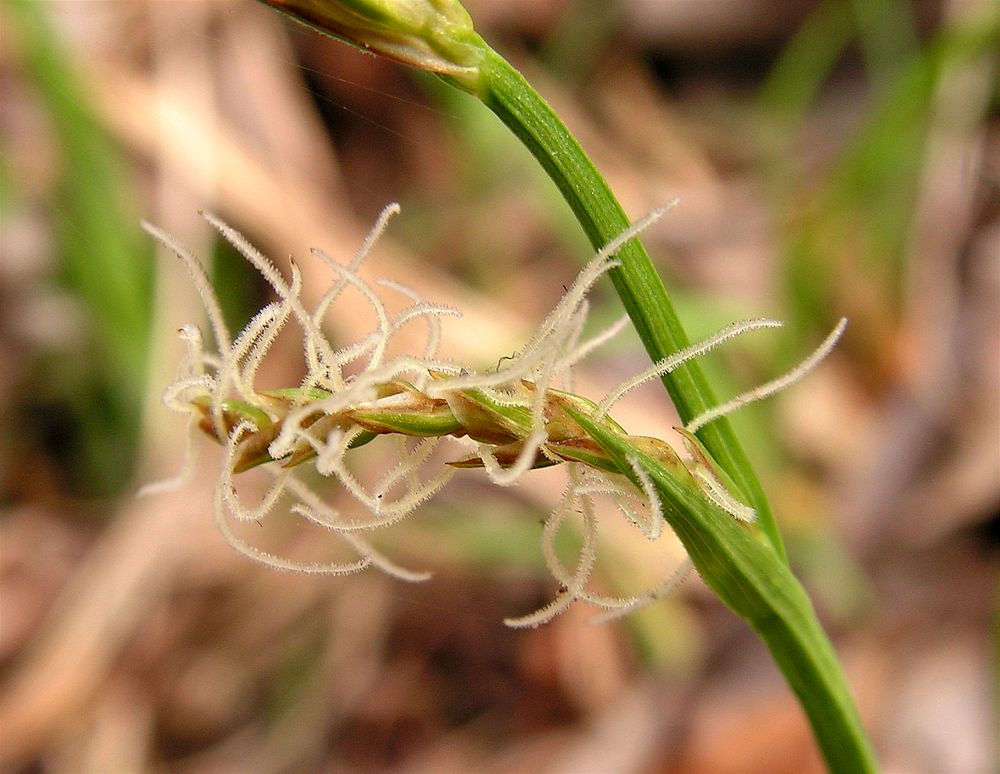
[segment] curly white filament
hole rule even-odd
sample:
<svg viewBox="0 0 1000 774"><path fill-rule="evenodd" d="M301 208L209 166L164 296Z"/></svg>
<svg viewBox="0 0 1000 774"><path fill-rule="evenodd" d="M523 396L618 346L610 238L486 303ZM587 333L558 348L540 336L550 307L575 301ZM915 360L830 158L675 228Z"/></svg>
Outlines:
<svg viewBox="0 0 1000 774"><path fill-rule="evenodd" d="M786 388L800 380L817 366L833 349L846 328L847 318L841 318L837 325L815 351L794 368L783 375L753 389L741 394L730 400L693 418L685 427L688 431L695 433L707 424L719 418L730 414L750 403L764 399Z"/></svg>
<svg viewBox="0 0 1000 774"><path fill-rule="evenodd" d="M508 487L537 466L563 462L568 472L568 485L542 527L541 544L545 565L561 589L553 600L534 612L505 621L513 627L538 626L580 600L605 611L596 620L610 620L655 602L679 584L692 568L688 559L643 595L621 597L595 593L589 586L598 561L598 512L622 519L649 541L658 541L669 532L654 483L636 457L627 457L627 468L617 474L558 451L570 422L565 400L590 402L570 394L573 366L628 325L627 316L586 339L590 289L603 275L620 265L614 254L674 206L676 200L642 218L596 253L522 348L491 371L475 372L439 358L443 320L460 314L446 305L431 303L407 287L389 279L367 280L358 271L399 206L389 204L346 266L314 248L313 252L335 276L312 310L302 302L302 274L292 261L288 278L237 231L209 213L203 217L255 267L277 294L232 338L205 269L186 249L158 228L144 223L147 232L179 256L192 278L211 325L214 349L208 352L195 325L180 329L187 348L175 381L163 392L164 405L188 415L188 432L184 466L179 477L144 488L147 493L178 485L194 468L191 435L199 425L223 445L223 461L213 496L213 514L226 541L243 555L275 569L340 575L374 566L403 581L423 581L430 575L399 566L375 549L366 536L402 521L448 483L458 468L441 465L434 452L454 433L476 450L468 459L483 468L493 483ZM358 559L328 563L291 561L249 543L237 534L238 523L262 522L276 513L294 516L333 533ZM607 415L613 405L641 383L665 374L742 333L782 325L774 319L754 319L736 323L658 362L621 384L592 409L593 418L624 433ZM281 331L290 325L301 330L305 374L297 388L258 392L256 376ZM843 320L820 347L792 371L694 418L685 428L692 433L717 418L789 386L810 371L828 354L845 328ZM684 437L692 461L686 463L705 498L738 520L753 521L755 511L732 496L721 473L694 437ZM344 291L360 294L374 317L374 327L356 341L336 348L323 330L327 317ZM393 434L399 425L361 418L363 412L401 410L425 400L435 432L425 431L427 416L420 414L408 437ZM394 456L384 470L360 475L350 450L379 434ZM309 470L335 481L362 511L349 517L325 501L302 473ZM259 465L271 477L266 488L249 503L239 496L235 472ZM394 338L410 324L427 326L416 355L393 355ZM564 563L555 547L562 529L580 528L580 545L574 561ZM494 422L477 434L474 421Z"/></svg>
<svg viewBox="0 0 1000 774"><path fill-rule="evenodd" d="M636 387L652 379L669 373L684 363L706 353L730 339L747 332L764 328L780 328L784 324L779 321L763 318L733 323L700 342L689 346L658 361L646 370L624 382L601 401L594 416L599 418L605 415L611 406Z"/></svg>

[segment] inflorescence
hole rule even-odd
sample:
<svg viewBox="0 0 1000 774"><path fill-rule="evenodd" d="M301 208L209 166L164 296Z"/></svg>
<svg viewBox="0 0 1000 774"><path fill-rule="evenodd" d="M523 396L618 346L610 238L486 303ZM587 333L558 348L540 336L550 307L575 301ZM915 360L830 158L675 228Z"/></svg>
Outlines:
<svg viewBox="0 0 1000 774"><path fill-rule="evenodd" d="M752 522L755 512L730 491L725 479L693 433L705 424L786 387L806 374L832 349L846 325L843 319L816 351L793 371L700 415L678 429L690 459L682 461L669 445L655 438L628 435L607 413L632 388L666 373L743 332L782 325L768 318L739 322L651 366L596 403L573 393L572 368L627 325L625 317L590 339L584 337L589 291L596 281L617 264L614 253L673 206L656 209L594 255L523 348L489 372L473 371L438 357L443 318L461 314L448 306L430 303L402 284L384 279L369 284L358 270L399 205L388 205L352 260L344 266L320 250L312 250L336 278L311 311L301 302L302 276L293 262L289 279L233 228L208 213L204 218L262 274L278 298L261 309L234 338L230 333L204 267L187 250L158 228L144 223L146 230L183 260L206 310L214 346L209 351L197 326L185 325L179 331L187 350L176 380L163 393L164 404L189 416L192 434L197 427L224 446L224 458L214 495L214 516L227 542L244 555L271 567L308 573L347 574L373 566L408 582L426 579L429 574L402 568L378 551L364 536L405 519L462 468L481 467L495 484L508 487L534 468L565 464L568 484L541 531L544 561L562 589L553 601L530 615L506 620L511 627L543 624L578 599L604 609L604 619L627 613L664 596L693 569L685 559L659 586L639 596L619 598L597 594L587 588L597 560L597 501L605 498L650 541L661 537L665 527L656 492L636 459L629 458L630 470L622 470L572 417L584 415L626 439L638 451L690 472L707 499L738 520ZM233 531L232 522L261 521L277 509L295 514L335 533L357 553L356 561L323 564L295 562L252 546ZM278 335L290 322L301 330L306 373L300 384L288 390L258 390L255 376ZM331 306L349 287L362 294L375 314L376 328L356 343L336 349L322 327ZM352 450L384 435L395 445L395 465L374 483L365 484L348 465ZM302 473L309 469L336 479L361 507L364 516L344 514L325 501ZM233 481L239 472L259 467L272 476L269 487L255 506L243 503ZM572 518L582 522L582 545L575 566L566 566L554 549L560 528ZM418 319L427 325L423 350L417 355L389 355L391 342L403 328ZM465 455L440 464L435 448L448 439L466 444ZM190 440L185 468L177 478L148 487L148 491L181 484L193 470L194 446ZM382 297L393 294L405 303L402 311L391 313Z"/></svg>

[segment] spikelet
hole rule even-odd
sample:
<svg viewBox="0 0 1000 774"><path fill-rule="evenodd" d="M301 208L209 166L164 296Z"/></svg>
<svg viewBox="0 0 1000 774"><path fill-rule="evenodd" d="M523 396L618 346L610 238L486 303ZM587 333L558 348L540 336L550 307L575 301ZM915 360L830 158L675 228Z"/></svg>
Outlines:
<svg viewBox="0 0 1000 774"><path fill-rule="evenodd" d="M625 327L627 317L585 339L589 290L617 263L614 252L673 207L674 202L644 217L594 256L520 351L490 371L478 372L438 358L443 320L460 314L392 280L365 281L359 270L399 205L388 205L351 261L344 266L319 249L312 252L336 277L312 310L303 306L301 273L293 263L288 279L235 229L211 214L204 218L260 272L277 295L232 337L203 266L184 247L156 227L144 223L147 231L182 260L206 309L213 345L209 349L197 327L185 324L179 332L187 347L175 381L163 393L164 404L189 416L187 459L179 477L144 488L144 494L180 485L195 467L192 434L199 429L223 445L223 461L213 497L213 510L221 533L235 550L272 568L309 573L348 574L373 566L403 581L425 580L428 573L402 568L375 549L368 537L405 519L463 468L481 468L495 485L511 486L532 469L562 464L567 470L567 487L542 528L541 545L546 565L561 589L553 601L532 613L505 621L514 628L543 624L578 600L603 610L596 620L610 620L652 603L677 586L693 570L689 559L672 569L657 586L635 596L615 597L593 593L588 586L598 560L598 505L605 503L650 542L669 535L653 485L635 457L622 470L572 417L585 415L696 484L708 501L742 522L754 520L754 510L739 500L728 479L694 435L704 425L795 383L827 355L844 330L844 320L809 358L787 374L695 417L679 432L690 459L684 462L664 440L630 435L607 414L613 405L638 385L664 374L743 333L782 325L773 319L754 319L736 323L656 363L595 402L572 392L572 368ZM276 512L295 515L334 534L357 558L324 564L291 561L250 544L234 532L234 522L261 522ZM285 390L258 390L256 375L278 335L291 323L300 330L306 373L300 384ZM372 310L376 327L351 345L335 347L322 328L328 312L348 288L362 295ZM351 466L351 451L381 436L387 437L396 462L378 476L360 477ZM302 474L309 469L336 480L357 504L356 513L345 514L325 501ZM426 337L418 355L390 355L392 339L415 319L426 323ZM270 476L270 484L252 505L238 494L237 474L258 466ZM555 550L558 533L572 521L580 532L581 544L576 562L566 565ZM467 454L442 465L436 453L440 443L463 443ZM402 311L390 313L386 293L407 302Z"/></svg>

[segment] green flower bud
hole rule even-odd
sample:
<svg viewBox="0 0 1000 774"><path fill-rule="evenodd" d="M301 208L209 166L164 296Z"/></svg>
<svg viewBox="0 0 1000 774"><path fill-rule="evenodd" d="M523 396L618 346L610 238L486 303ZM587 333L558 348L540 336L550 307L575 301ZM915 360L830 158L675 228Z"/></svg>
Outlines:
<svg viewBox="0 0 1000 774"><path fill-rule="evenodd" d="M464 429L467 435L474 440L495 445L504 445L524 438L532 432L531 411L523 405L501 403L481 389L464 389L447 393L446 397L449 407Z"/></svg>
<svg viewBox="0 0 1000 774"><path fill-rule="evenodd" d="M462 427L445 401L432 399L417 391L400 393L377 401L373 404L344 411L342 416L372 433L399 433L404 435L420 437L438 437L462 432Z"/></svg>
<svg viewBox="0 0 1000 774"><path fill-rule="evenodd" d="M462 5L454 0L260 0L266 4L323 33L358 47L415 67L450 77L463 88L474 91L478 82L478 68L487 46L474 30L471 18Z"/></svg>

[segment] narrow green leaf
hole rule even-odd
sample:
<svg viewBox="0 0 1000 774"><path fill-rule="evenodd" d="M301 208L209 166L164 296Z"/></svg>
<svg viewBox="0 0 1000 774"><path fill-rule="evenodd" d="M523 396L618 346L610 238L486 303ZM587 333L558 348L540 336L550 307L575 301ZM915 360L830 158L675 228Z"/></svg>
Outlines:
<svg viewBox="0 0 1000 774"><path fill-rule="evenodd" d="M636 461L650 477L660 498L664 516L686 548L698 572L729 608L748 621L764 640L806 712L831 771L853 774L876 771L876 763L833 648L825 635L806 594L789 569L769 544L754 537L753 528L741 523L718 509L689 481L678 476L654 458L630 445L626 440L579 413L575 417L627 475L633 476L629 459Z"/></svg>

